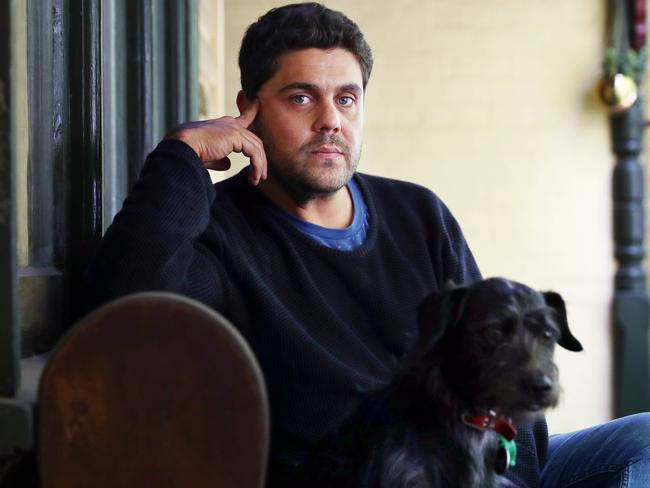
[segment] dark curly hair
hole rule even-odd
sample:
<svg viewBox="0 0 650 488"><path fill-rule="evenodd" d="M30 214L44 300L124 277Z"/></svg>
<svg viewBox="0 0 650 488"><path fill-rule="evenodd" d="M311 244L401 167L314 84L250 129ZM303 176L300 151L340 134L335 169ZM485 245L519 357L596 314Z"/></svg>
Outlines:
<svg viewBox="0 0 650 488"><path fill-rule="evenodd" d="M292 4L272 9L249 26L244 36L239 54L239 63L242 89L249 99L253 99L263 84L274 75L278 67L278 57L285 53L308 48L319 48L323 49L342 48L353 54L360 64L364 90L371 72L373 63L371 50L358 26L341 12L332 10L319 3L306 3Z"/></svg>

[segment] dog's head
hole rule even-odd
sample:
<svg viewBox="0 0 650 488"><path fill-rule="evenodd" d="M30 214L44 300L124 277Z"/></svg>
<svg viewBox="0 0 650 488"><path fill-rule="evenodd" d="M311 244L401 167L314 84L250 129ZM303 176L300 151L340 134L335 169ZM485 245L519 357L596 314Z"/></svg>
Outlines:
<svg viewBox="0 0 650 488"><path fill-rule="evenodd" d="M557 404L559 395L558 375L553 356L556 344L572 351L582 351L582 346L569 329L564 301L558 293L536 291L525 285L502 278L492 278L433 294L423 301L419 309L421 335L424 349L422 362L431 369L431 377L445 386L464 408L484 408L496 410L519 421L529 421L543 414L544 410Z"/></svg>

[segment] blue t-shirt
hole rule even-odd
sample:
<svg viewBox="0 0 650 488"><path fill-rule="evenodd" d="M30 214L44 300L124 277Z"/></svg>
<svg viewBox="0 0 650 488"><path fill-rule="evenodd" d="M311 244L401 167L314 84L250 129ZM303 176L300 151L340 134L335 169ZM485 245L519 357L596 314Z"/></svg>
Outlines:
<svg viewBox="0 0 650 488"><path fill-rule="evenodd" d="M357 183L352 178L347 185L352 197L354 212L353 220L350 226L341 229L324 227L305 221L296 217L287 211L278 207L276 207L281 215L288 220L298 229L302 232L323 245L330 248L340 250L353 250L359 247L364 243L368 230L369 223L367 207Z"/></svg>

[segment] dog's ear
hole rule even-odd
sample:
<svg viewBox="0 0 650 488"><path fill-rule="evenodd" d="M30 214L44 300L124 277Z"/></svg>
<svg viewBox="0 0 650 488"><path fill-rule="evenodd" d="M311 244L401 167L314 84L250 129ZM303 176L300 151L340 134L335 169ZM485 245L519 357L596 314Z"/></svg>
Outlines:
<svg viewBox="0 0 650 488"><path fill-rule="evenodd" d="M560 337L557 344L568 350L577 352L583 350L581 343L573 336L569 328L566 309L564 301L558 293L548 291L542 293L547 304L549 306L555 310L560 330Z"/></svg>
<svg viewBox="0 0 650 488"><path fill-rule="evenodd" d="M425 351L429 350L440 338L448 328L452 327L459 317L461 312L463 299L467 290L467 286L459 286L432 293L425 298L420 304L417 311L418 315L420 344L420 348Z"/></svg>

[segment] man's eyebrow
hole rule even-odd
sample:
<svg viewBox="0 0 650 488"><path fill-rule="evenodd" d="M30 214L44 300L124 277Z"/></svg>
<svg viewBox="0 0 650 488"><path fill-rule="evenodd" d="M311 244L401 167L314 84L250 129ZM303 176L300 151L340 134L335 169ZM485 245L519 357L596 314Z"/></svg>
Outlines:
<svg viewBox="0 0 650 488"><path fill-rule="evenodd" d="M355 83L347 83L349 84L345 85L339 87L339 91L349 91L357 93L359 93L363 92L363 88L360 87L360 86Z"/></svg>
<svg viewBox="0 0 650 488"><path fill-rule="evenodd" d="M297 90L302 90L310 92L316 92L320 91L319 86L311 83L301 82L293 82L282 87L279 91L279 93L283 93L288 91ZM355 83L350 83L339 86L337 89L338 92L347 92L362 93L363 91L359 85Z"/></svg>
<svg viewBox="0 0 650 488"><path fill-rule="evenodd" d="M317 86L313 84L302 82L294 82L282 87L279 91L279 93L295 90L301 90L313 92L313 91L317 91Z"/></svg>
<svg viewBox="0 0 650 488"><path fill-rule="evenodd" d="M346 92L352 92L356 94L362 93L363 91L362 87L355 83L349 83L351 84L346 84L339 87L339 91Z"/></svg>

